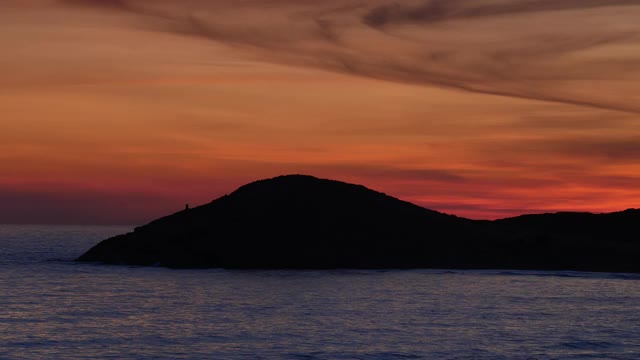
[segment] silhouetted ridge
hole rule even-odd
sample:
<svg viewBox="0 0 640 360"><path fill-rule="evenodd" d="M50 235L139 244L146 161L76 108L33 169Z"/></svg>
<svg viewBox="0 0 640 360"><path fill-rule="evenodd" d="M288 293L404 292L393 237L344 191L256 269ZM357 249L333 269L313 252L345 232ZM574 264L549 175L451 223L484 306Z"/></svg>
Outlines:
<svg viewBox="0 0 640 360"><path fill-rule="evenodd" d="M208 204L176 213L137 228L134 232L105 240L80 257L78 261L98 261L108 263L181 267L272 268L472 268L561 269L607 271L638 271L637 258L640 253L638 235L640 211L632 210L609 214L568 213L529 215L495 221L474 221L429 210L358 185L304 175L287 175L250 183Z"/></svg>

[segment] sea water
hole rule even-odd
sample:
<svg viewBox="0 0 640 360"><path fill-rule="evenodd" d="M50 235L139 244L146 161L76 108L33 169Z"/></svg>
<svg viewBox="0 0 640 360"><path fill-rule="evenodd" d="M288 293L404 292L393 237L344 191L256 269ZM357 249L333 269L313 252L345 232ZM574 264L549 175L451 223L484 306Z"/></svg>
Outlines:
<svg viewBox="0 0 640 360"><path fill-rule="evenodd" d="M128 227L0 225L0 359L470 359L539 359L640 359L640 276L631 274L561 272L412 270L384 271L263 271L187 270L74 263L73 259L103 238L132 230Z"/></svg>

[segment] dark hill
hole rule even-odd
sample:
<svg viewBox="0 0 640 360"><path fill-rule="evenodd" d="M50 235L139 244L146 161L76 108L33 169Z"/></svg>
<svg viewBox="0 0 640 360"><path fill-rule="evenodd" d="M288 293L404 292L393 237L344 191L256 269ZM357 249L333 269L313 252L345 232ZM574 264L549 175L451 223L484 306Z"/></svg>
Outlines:
<svg viewBox="0 0 640 360"><path fill-rule="evenodd" d="M636 211L600 215L588 214L556 214L532 215L496 221L475 221L435 212L357 185L300 175L290 175L254 182L205 205L173 214L136 229L131 233L104 240L80 257L77 261L93 261L118 264L155 265L174 267L275 268L473 268L560 269L615 271L640 271L637 260L640 253L640 243L636 240L640 223L640 213Z"/></svg>

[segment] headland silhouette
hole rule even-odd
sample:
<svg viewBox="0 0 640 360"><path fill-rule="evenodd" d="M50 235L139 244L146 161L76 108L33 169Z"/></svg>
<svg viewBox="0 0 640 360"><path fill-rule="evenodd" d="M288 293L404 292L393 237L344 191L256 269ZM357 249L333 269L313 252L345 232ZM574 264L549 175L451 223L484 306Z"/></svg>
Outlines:
<svg viewBox="0 0 640 360"><path fill-rule="evenodd" d="M357 185L303 175L287 175L250 183L205 205L189 208L137 228L132 232L104 240L79 257L76 261L181 268L315 269L352 268L382 269L401 268L508 269L640 272L640 210L632 209L608 214L566 213L527 215L492 221L467 219L430 210Z"/></svg>

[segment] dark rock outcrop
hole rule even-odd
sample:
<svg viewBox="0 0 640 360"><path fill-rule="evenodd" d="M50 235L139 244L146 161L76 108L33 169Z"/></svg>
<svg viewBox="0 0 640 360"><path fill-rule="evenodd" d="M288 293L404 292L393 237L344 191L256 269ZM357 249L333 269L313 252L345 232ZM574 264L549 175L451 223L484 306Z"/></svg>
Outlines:
<svg viewBox="0 0 640 360"><path fill-rule="evenodd" d="M640 242L637 235L640 229L640 211L632 210L609 214L566 213L523 216L495 221L474 221L425 209L358 185L300 175L290 175L255 182L241 187L234 192L202 206L185 210L149 223L131 233L104 240L80 257L77 261L140 265L155 265L173 267L278 268L458 268L551 269L640 272Z"/></svg>

